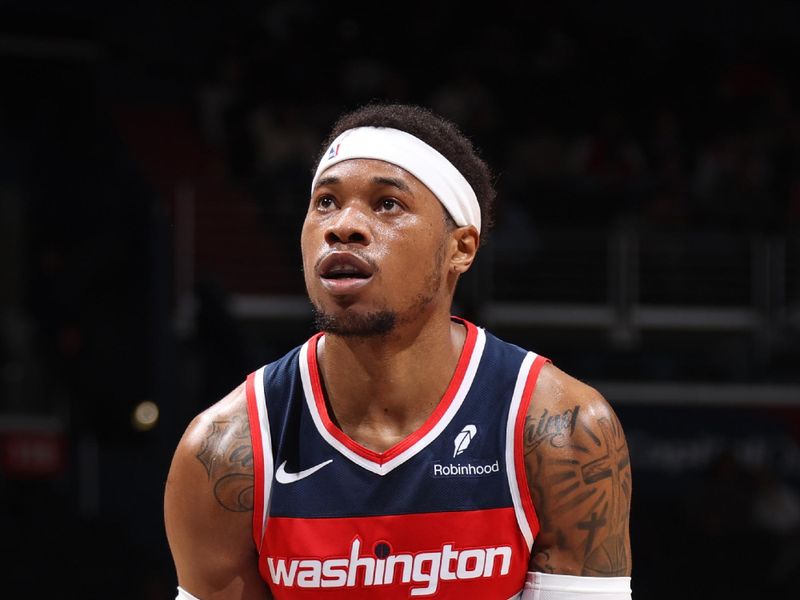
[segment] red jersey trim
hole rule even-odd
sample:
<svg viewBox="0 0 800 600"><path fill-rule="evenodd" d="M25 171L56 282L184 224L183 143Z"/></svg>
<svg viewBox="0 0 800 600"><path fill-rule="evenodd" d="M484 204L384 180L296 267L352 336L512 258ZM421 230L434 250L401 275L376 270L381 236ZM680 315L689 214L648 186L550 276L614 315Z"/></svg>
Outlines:
<svg viewBox="0 0 800 600"><path fill-rule="evenodd" d="M527 414L535 387L537 381L542 368L549 360L542 356L537 356L530 368L524 388L520 404L516 417L514 432L514 450L515 472L524 513L534 539L536 538L540 529L540 525L531 496L525 465L524 454L524 428Z"/></svg>
<svg viewBox="0 0 800 600"><path fill-rule="evenodd" d="M467 330L466 338L455 371L448 387L436 408L421 427L394 446L383 452L378 452L368 449L352 439L333 423L329 416L322 389L317 357L317 343L323 334L317 334L309 340L307 356L310 379L315 404L323 425L330 435L350 450L361 457L378 465L382 465L406 451L431 431L447 411L462 384L474 350L478 333L476 326L463 319L455 319L464 324Z"/></svg>
<svg viewBox="0 0 800 600"><path fill-rule="evenodd" d="M254 487L253 496L253 536L256 547L261 551L264 525L263 521L264 501L264 472L263 449L260 424L255 387L256 374L255 372L248 375L246 382L246 395L250 434L253 452ZM263 374L263 370L257 372ZM264 384L259 382L260 386Z"/></svg>

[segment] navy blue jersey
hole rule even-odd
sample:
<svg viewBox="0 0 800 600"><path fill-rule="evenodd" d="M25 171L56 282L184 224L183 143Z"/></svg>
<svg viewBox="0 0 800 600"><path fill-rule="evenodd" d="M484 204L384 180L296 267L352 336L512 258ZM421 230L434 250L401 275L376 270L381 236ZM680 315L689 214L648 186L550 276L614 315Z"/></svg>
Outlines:
<svg viewBox="0 0 800 600"><path fill-rule="evenodd" d="M405 598L412 597L509 599L522 591L533 542L539 527L526 480L522 443L524 420L538 374L546 359L501 340L461 319L468 332L453 378L435 410L418 430L383 453L360 446L333 423L325 403L317 361L317 349L325 337L319 333L302 346L251 374L247 381L248 410L254 454L255 487L253 536L259 552L259 571L277 600L301 598Z"/></svg>

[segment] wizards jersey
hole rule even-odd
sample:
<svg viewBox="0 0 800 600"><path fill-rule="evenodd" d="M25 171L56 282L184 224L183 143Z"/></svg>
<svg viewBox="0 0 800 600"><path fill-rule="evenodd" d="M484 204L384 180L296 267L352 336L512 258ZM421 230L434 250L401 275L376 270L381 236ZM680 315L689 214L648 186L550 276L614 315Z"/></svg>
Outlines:
<svg viewBox="0 0 800 600"><path fill-rule="evenodd" d="M246 384L255 476L253 535L259 554L259 571L277 600L311 598L349 599L452 598L510 599L523 589L533 541L540 529L526 480L522 444L525 416L539 371L547 359L504 342L463 320L468 333L452 380L435 410L417 431L383 453L360 446L333 423L325 404L317 360L317 347L325 338L319 333L301 347L250 375Z"/></svg>

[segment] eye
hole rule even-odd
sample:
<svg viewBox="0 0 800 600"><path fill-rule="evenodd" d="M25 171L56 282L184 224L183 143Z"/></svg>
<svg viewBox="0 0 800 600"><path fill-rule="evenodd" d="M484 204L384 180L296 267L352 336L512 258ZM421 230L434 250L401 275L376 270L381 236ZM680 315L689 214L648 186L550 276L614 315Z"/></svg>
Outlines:
<svg viewBox="0 0 800 600"><path fill-rule="evenodd" d="M334 207L335 205L334 199L330 196L324 195L316 199L315 206L317 210L326 211Z"/></svg>
<svg viewBox="0 0 800 600"><path fill-rule="evenodd" d="M390 197L381 199L379 203L379 210L383 212L394 212L398 211L401 207L400 203L395 199Z"/></svg>

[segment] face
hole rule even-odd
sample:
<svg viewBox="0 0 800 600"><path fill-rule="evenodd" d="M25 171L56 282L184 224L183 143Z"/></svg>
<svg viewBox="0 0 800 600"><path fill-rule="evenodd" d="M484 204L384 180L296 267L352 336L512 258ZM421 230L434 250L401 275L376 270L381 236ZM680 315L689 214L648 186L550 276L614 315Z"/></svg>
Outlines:
<svg viewBox="0 0 800 600"><path fill-rule="evenodd" d="M448 311L451 299L444 283L449 269L447 257L451 241L443 207L432 193L411 174L399 167L379 160L351 159L335 164L323 173L313 194L303 228L301 242L306 286L317 316L317 324L322 330L345 336L368 336L388 333L397 325L417 319L426 312L446 304Z"/></svg>

